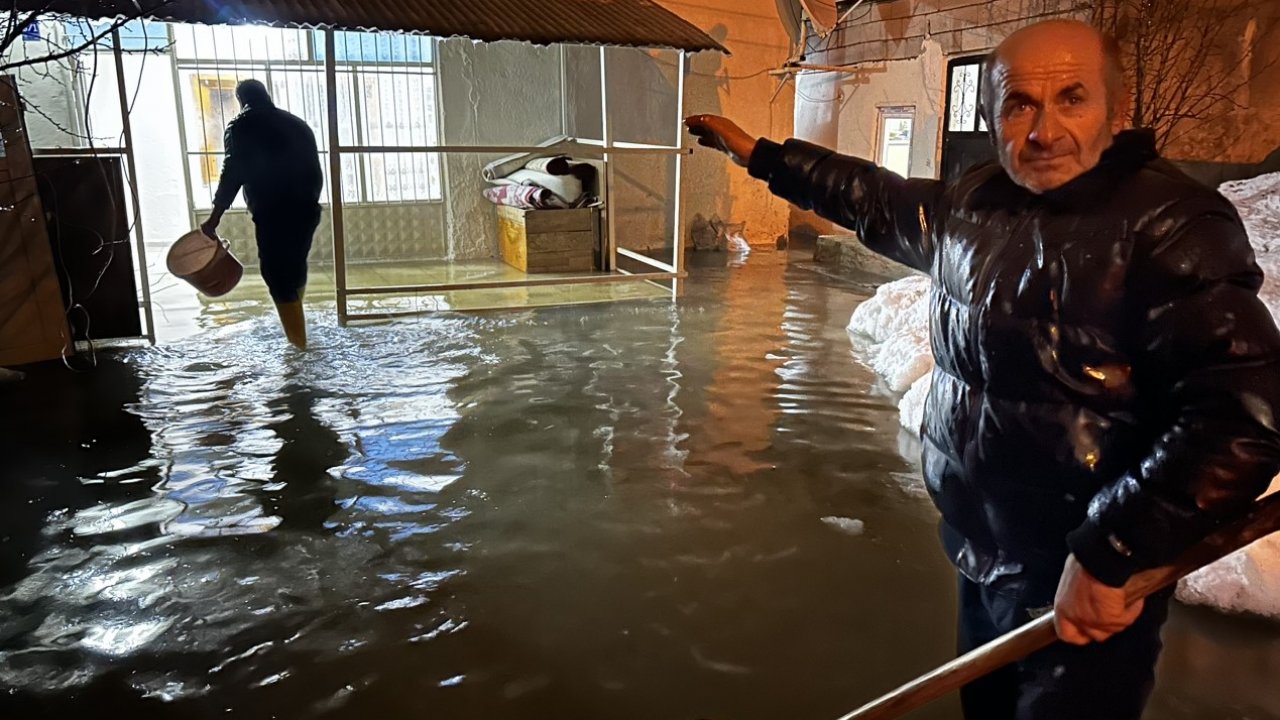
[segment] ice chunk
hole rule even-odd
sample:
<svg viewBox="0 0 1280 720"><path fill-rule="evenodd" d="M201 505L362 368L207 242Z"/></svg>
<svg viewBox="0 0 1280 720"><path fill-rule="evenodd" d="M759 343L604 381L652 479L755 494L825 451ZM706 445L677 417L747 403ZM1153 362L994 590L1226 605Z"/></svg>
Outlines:
<svg viewBox="0 0 1280 720"><path fill-rule="evenodd" d="M864 522L858 519L835 516L827 516L820 518L822 522L842 533L854 536L862 535L865 529Z"/></svg>

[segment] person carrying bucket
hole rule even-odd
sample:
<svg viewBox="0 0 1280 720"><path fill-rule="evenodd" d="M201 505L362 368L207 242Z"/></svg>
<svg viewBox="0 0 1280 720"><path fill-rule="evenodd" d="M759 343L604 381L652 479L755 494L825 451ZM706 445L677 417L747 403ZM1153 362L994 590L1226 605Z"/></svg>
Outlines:
<svg viewBox="0 0 1280 720"><path fill-rule="evenodd" d="M201 227L201 232L218 241L217 228L223 215L242 188L255 226L261 273L274 302L289 342L301 349L306 349L306 322L301 302L307 279L307 260L320 218L319 200L324 182L315 135L305 121L276 107L264 83L252 79L239 82L235 93L243 111L229 122L224 137L225 158L211 216Z"/></svg>

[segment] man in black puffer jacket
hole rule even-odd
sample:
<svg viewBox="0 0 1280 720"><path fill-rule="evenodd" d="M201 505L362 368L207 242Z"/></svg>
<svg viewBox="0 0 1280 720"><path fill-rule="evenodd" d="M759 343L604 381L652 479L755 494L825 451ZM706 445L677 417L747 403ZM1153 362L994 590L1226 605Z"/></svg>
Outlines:
<svg viewBox="0 0 1280 720"><path fill-rule="evenodd" d="M924 478L942 515L945 546L961 573L961 651L1010 631L1053 606L1063 643L967 687L961 699L969 720L1137 720L1153 683L1169 593L1127 606L1120 588L1136 571L1168 563L1221 524L1240 515L1280 469L1280 335L1257 293L1263 279L1236 211L1222 196L1190 180L1157 156L1151 132L1123 129L1128 102L1116 47L1086 24L1058 21L1027 27L1008 38L989 59L984 109L1001 162L974 169L954 183L902 178L873 164L792 139L783 145L752 138L724 118L698 116L687 122L702 143L727 152L777 195L854 230L869 248L931 275L931 343L936 361L922 429Z"/></svg>

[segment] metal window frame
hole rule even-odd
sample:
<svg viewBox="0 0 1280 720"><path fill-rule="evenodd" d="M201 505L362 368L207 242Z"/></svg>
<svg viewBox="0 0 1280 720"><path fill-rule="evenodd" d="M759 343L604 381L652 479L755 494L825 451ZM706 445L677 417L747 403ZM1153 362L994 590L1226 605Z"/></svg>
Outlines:
<svg viewBox="0 0 1280 720"><path fill-rule="evenodd" d="M144 340L151 345L155 345L157 339L142 217L136 158L129 103L130 96L125 78L124 53L118 27L110 33L122 132L119 146L107 147L100 146L77 148L32 148L32 157L94 157L123 156L128 177L128 187L134 239L135 262L142 296L139 303L143 316L143 334L135 337L112 338L104 342L98 340L99 347L109 347ZM93 73L97 73L100 67L95 63ZM75 83L77 96L79 83Z"/></svg>
<svg viewBox="0 0 1280 720"><path fill-rule="evenodd" d="M683 147L683 120L688 63L687 52L680 50L677 68L677 104L672 146L617 142L612 139L609 117L607 48L599 49L602 138L599 144L581 140L562 146L578 154L602 157L606 165L604 184L606 243L605 272L553 278L528 277L522 280L432 283L377 287L350 287L347 274L345 225L343 215L341 163L343 154L389 152L406 153L505 153L546 152L545 146L507 145L440 145L413 147L351 146L339 143L336 47L335 31L330 27L324 31L326 49L324 64L328 98L330 181L335 290L338 323L344 326L351 321L376 320L425 314L433 310L350 313L349 298L362 296L434 294L467 290L630 282L646 282L669 292L673 300L682 295L685 276L681 227L683 158L693 151ZM615 155L674 155L672 210L672 263L665 263L617 246L616 217L612 211L614 192L614 167L610 160ZM564 44L560 43L560 64L562 114L561 122L567 133L568 117ZM616 267L619 255L651 267L652 271L634 273ZM442 183L447 181L447 163L442 163Z"/></svg>
<svg viewBox="0 0 1280 720"><path fill-rule="evenodd" d="M911 138L908 144L907 163L908 173L903 177L909 177L915 152L915 135L917 115L917 105L907 103L884 103L877 105L876 145L875 150L875 163L883 167L884 163L884 150L886 145L884 135L888 120L897 119L908 119L912 122L911 133Z"/></svg>
<svg viewBox="0 0 1280 720"><path fill-rule="evenodd" d="M427 38L431 42L430 61L337 60L328 47L324 48L325 60L317 59L320 49L315 45L316 34L327 32L302 28L270 28L277 30L292 30L300 34L303 57L293 59L211 58L195 55L182 56L178 51L177 38L172 29L181 23L167 23L174 76L175 95L179 118L179 129L185 162L184 179L192 223L197 224L198 215L211 210L211 199L197 199L190 176L190 162L193 157L222 156L220 152L189 150L183 98L182 72L239 75L247 72L262 75L270 88L275 75L294 73L314 75L319 90L331 92L325 76L329 57L334 58L340 75L350 76L353 86L351 119L353 136L358 142L363 139L365 129L361 123L363 99L358 87L361 77L368 75L380 77L412 76L432 79L434 102L439 105L438 49L434 38ZM381 207L400 204L443 205L446 201L443 190L446 185L442 161L438 174L440 194L423 198L378 200L373 197L367 164L358 160L354 167L357 183L355 200L345 202L350 207ZM412 153L421 151L412 147L386 146L376 152L393 153ZM437 138L442 134L441 114L437 106L435 134ZM369 153L354 146L347 149L353 152ZM324 124L326 131L332 131L326 116ZM232 208L240 213L246 211L243 206ZM328 155L325 147L321 155Z"/></svg>
<svg viewBox="0 0 1280 720"><path fill-rule="evenodd" d="M986 134L986 130L981 129L982 120L981 111L982 95L986 78L982 68L986 55L964 55L947 59L947 64L943 132L951 133ZM953 128L951 119L953 104L954 75L958 67L975 66L978 71L975 86L974 129L970 130L958 129Z"/></svg>

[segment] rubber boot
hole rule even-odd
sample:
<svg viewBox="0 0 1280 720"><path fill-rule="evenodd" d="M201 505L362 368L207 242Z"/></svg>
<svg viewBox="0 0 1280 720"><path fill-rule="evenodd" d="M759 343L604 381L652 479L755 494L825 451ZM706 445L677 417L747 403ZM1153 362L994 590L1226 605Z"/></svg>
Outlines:
<svg viewBox="0 0 1280 720"><path fill-rule="evenodd" d="M288 341L300 350L305 350L307 346L307 340L306 321L302 301L300 300L290 302L276 303L277 311Z"/></svg>

